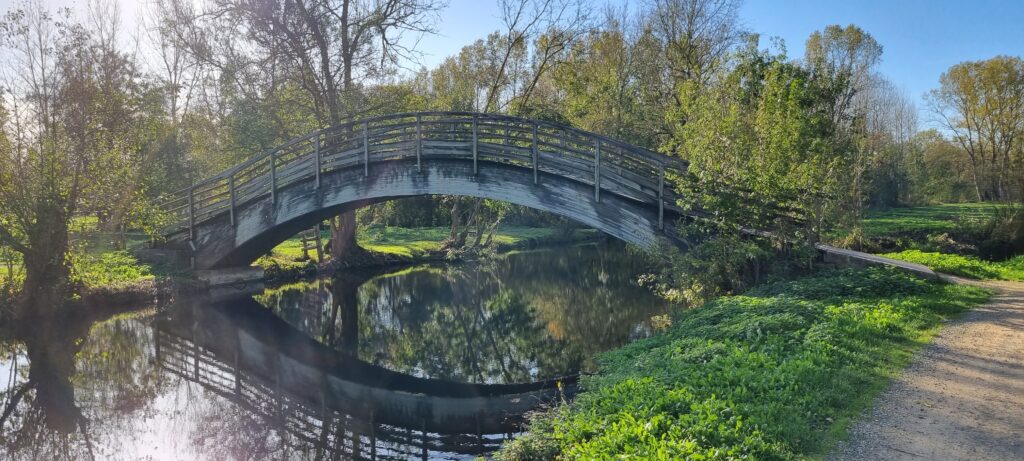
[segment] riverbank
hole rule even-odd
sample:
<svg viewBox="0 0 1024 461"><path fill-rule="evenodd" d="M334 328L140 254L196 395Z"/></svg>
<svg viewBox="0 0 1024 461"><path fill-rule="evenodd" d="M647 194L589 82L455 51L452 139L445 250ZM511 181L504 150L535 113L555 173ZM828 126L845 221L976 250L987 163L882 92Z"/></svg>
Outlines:
<svg viewBox="0 0 1024 461"><path fill-rule="evenodd" d="M576 229L566 233L557 229L514 226L503 226L495 235L491 246L475 253L456 254L442 250L442 243L449 231L447 227L418 228L371 227L361 232L359 241L364 251L341 263L327 267L319 266L314 251L309 251L311 258L304 259L301 241L297 236L283 242L270 253L253 263L264 268L266 283L279 284L315 276L322 271L401 266L423 262L462 259L522 249L598 240L604 236L593 229ZM114 302L120 304L146 304L170 298L175 291L197 289L188 271L156 261L143 260L135 253L113 242L110 235L97 233L94 226L78 229L78 243L72 255L73 270L72 281L78 286L73 301L85 303L98 302ZM6 289L19 284L20 265L8 274L6 268L0 272L0 286ZM147 240L139 235L124 244L142 248ZM0 309L4 309L2 299L5 293L0 290ZM325 233L323 241L330 237Z"/></svg>
<svg viewBox="0 0 1024 461"><path fill-rule="evenodd" d="M281 243L268 254L258 259L254 264L263 267L266 280L273 283L284 283L315 275L323 270L343 270L359 268L375 268L413 264L422 262L447 260L451 261L522 249L593 241L603 238L603 234L591 229L577 229L562 233L558 229L515 226L503 226L495 233L491 246L472 252L459 253L443 250L443 241L448 237L449 227L415 228L373 227L360 231L359 243L364 251L354 255L346 260L326 268L319 267L315 252L311 249L307 258L302 249L302 243L298 236ZM326 232L321 239L326 242L329 236Z"/></svg>
<svg viewBox="0 0 1024 461"><path fill-rule="evenodd" d="M582 382L583 391L575 401L536 415L524 436L508 443L498 455L498 459L588 459L627 455L648 459L673 459L691 457L750 457L756 459L788 459L820 455L843 436L852 419L863 411L920 347L929 342L945 320L988 299L989 294L982 289L923 280L891 269L871 268L824 272L793 281L766 285L743 295L721 298L695 309L674 314L668 331L599 356L600 371Z"/></svg>

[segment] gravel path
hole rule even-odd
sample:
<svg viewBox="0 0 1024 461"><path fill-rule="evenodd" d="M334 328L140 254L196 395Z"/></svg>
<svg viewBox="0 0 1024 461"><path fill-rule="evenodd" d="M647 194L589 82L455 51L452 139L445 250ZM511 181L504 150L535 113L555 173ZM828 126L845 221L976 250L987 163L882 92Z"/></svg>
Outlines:
<svg viewBox="0 0 1024 461"><path fill-rule="evenodd" d="M1024 283L1002 282L980 282L942 276L950 281L994 288L999 292L989 303L971 310L945 326L931 344L914 356L911 364L878 399L870 411L850 428L849 440L838 445L827 460L1024 460Z"/></svg>

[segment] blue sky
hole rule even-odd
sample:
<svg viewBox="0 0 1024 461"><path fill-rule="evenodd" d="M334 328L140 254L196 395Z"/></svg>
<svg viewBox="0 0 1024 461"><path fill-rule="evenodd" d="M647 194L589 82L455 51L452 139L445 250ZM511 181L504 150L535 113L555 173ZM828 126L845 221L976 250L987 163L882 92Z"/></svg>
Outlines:
<svg viewBox="0 0 1024 461"><path fill-rule="evenodd" d="M985 59L1001 54L1024 56L1024 0L974 0L970 1L936 0L746 0L741 10L741 20L747 29L767 37L777 36L785 41L789 56L802 57L804 42L811 33L829 24L856 24L871 34L884 48L880 71L907 93L920 109L922 125L927 125L929 117L922 96L937 85L940 74L951 66L962 61ZM451 0L449 7L442 14L437 36L425 37L420 44L425 65L432 66L448 55L456 53L462 46L501 27L496 2L484 0Z"/></svg>

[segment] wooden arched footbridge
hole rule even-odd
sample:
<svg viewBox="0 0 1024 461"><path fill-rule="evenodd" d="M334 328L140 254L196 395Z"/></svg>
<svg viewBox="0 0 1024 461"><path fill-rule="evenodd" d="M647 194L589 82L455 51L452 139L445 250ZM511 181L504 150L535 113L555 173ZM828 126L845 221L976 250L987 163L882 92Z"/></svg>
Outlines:
<svg viewBox="0 0 1024 461"><path fill-rule="evenodd" d="M680 214L672 188L666 186L666 176L685 173L687 162L564 125L502 115L458 112L418 112L373 117L313 132L252 158L172 196L162 207L173 219L165 234L169 246L188 249L198 270L246 265L299 231L345 211L396 198L420 195L459 195L501 200L562 215L634 244L652 248Z"/></svg>

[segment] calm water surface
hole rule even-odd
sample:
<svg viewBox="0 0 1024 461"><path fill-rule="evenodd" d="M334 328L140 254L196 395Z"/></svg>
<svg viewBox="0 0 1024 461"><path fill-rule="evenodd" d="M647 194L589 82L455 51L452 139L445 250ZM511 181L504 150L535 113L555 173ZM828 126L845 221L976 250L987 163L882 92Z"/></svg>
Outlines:
<svg viewBox="0 0 1024 461"><path fill-rule="evenodd" d="M649 317L665 312L666 305L634 282L648 264L618 245L588 245L507 255L483 262L418 266L390 272L340 274L336 277L269 289L253 297L176 304L165 309L91 313L0 340L0 459L465 459L488 453L518 431L524 411L574 395L577 373L593 370L592 355L650 334Z"/></svg>

